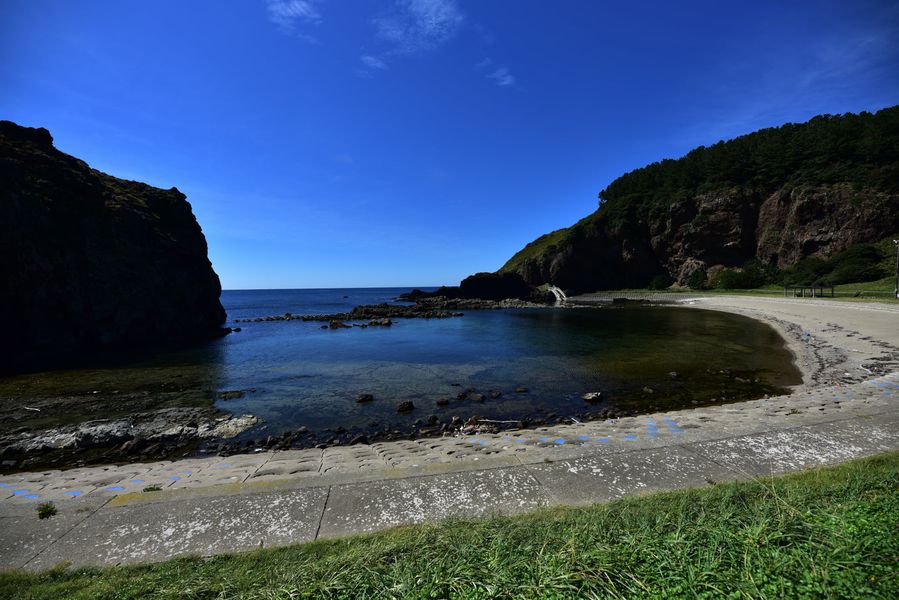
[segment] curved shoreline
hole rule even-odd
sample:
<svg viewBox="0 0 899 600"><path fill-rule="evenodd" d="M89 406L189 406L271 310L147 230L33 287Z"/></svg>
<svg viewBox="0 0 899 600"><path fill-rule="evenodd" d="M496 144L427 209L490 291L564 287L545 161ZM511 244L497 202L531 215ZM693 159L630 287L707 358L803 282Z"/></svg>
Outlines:
<svg viewBox="0 0 899 600"><path fill-rule="evenodd" d="M803 383L793 390L810 390L821 385L832 385L859 382L874 376L899 371L899 306L800 299L755 298L740 296L701 296L680 301L685 306L735 313L757 319L775 328L785 340L803 376Z"/></svg>
<svg viewBox="0 0 899 600"><path fill-rule="evenodd" d="M77 565L154 561L179 555L216 553L335 537L449 517L473 517L524 512L546 505L594 503L651 491L700 486L827 465L899 448L899 309L847 307L834 303L782 302L765 299L718 297L686 299L687 306L736 312L764 320L782 332L807 378L789 395L614 419L529 429L301 450L261 451L239 455L18 474L0 477L0 516L12 525L0 543L0 568L43 569L65 560ZM73 525L48 535L33 514L35 504L56 501L60 519ZM83 553L85 545L96 548L94 553ZM285 522L284 503L292 507Z"/></svg>
<svg viewBox="0 0 899 600"><path fill-rule="evenodd" d="M859 382L871 376L899 370L899 306L821 301L805 299L756 298L741 296L685 296L678 294L674 305L686 308L695 308L733 313L765 323L776 330L793 356L793 363L801 372L802 382L789 387L793 392L813 390L823 385L843 385ZM489 425L450 429L442 434L419 436L420 441L499 431L506 434L530 431L548 431L556 425L538 421L524 427L506 426L497 428ZM271 444L255 446L219 452L219 457L274 449ZM580 296L570 299L573 305L589 306L605 298L601 294ZM598 420L615 420L628 414L635 418L649 413L621 411L617 414L603 415ZM363 445L396 442L397 436L359 440ZM55 465L35 463L23 466L27 468L60 468ZM108 462L120 464L129 462L125 455L119 460L113 456ZM322 445L311 443L305 447L323 449ZM748 401L738 400L727 403L737 406ZM343 443L325 445L329 447L355 445ZM576 423L586 420L579 414L577 419L570 419ZM292 450L303 449L302 445L293 445ZM153 457L136 457L144 462ZM102 421L102 426L108 429L110 424ZM157 456L156 461L171 457ZM288 450L282 443L278 450ZM201 458L204 452L190 457Z"/></svg>

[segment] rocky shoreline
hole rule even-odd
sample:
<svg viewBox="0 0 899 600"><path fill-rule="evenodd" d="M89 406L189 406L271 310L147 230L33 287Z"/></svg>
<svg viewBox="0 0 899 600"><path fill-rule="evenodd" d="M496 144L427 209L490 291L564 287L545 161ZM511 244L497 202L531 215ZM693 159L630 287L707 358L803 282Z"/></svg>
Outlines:
<svg viewBox="0 0 899 600"><path fill-rule="evenodd" d="M632 416L637 412L603 403L597 406L602 396L594 392L583 394L585 410L573 415L560 415L550 410L539 409L516 420L498 421L479 416L462 417L458 415L424 415L405 427L393 423L371 422L367 427L339 428L314 431L304 426L294 430L271 435L259 435L248 438L244 434L261 423L254 415L232 415L207 407L183 407L141 411L127 417L107 419L92 419L79 423L41 430L21 426L0 435L0 473L26 469L76 467L91 464L122 463L216 454L222 456L254 451L318 448L473 433L532 428L558 424L610 419ZM462 412L471 412L470 407L509 395L521 397L529 394L529 389L521 385L510 391L466 389L455 383L459 390L454 396L437 399L436 405L442 409L450 405L465 407ZM419 410L411 400L395 403L395 412L404 416ZM256 390L229 390L217 393L220 399L238 399ZM369 393L359 393L357 403L382 402L388 401Z"/></svg>
<svg viewBox="0 0 899 600"><path fill-rule="evenodd" d="M232 440L258 424L259 420L253 415L233 415L215 410L212 406L153 408L146 393L128 394L122 401L134 407L124 416L102 419L90 418L108 397L76 394L71 397L73 405L83 409L87 418L81 422L49 428L36 426L42 411L52 411L61 398L32 399L17 411L11 407L7 411L12 427L0 432L0 472L25 468L73 466L102 462L128 462L171 458L208 453L228 454L255 448L306 448L323 445L341 445L369 441L438 435L463 428L470 419L463 422L459 416L442 423L430 418L403 430L392 427L362 430L310 432L304 428L273 437L268 435L238 442ZM301 315L287 314L236 320L242 322L291 321L326 322L321 328L340 329L392 326L395 319L425 318L448 318L464 316L459 310L490 310L527 307L542 307L546 305L515 299L497 301L436 296L418 299L414 304L383 304L357 306L345 313ZM217 399L227 400L243 397L248 390L226 390L213 394ZM520 425L549 423L537 414L523 420ZM179 385L162 383L159 392L165 395L169 387L181 390ZM415 407L410 406L397 412L411 412Z"/></svg>
<svg viewBox="0 0 899 600"><path fill-rule="evenodd" d="M340 328L339 323L356 322L356 326L388 326L392 324L392 319L410 319L415 318L432 319L460 317L465 315L459 310L493 310L513 308L546 308L547 304L515 299L495 300L452 298L439 296L419 299L410 305L380 303L382 304L356 306L349 312L297 315L290 313L275 315L238 319L234 322L243 323L281 321L328 322L332 328Z"/></svg>
<svg viewBox="0 0 899 600"><path fill-rule="evenodd" d="M0 435L0 472L21 468L54 465L73 466L92 463L149 460L189 453L205 440L228 440L253 427L260 421L253 415L232 415L209 408L186 408L169 408L136 413L126 418L95 420L38 431L21 427Z"/></svg>
<svg viewBox="0 0 899 600"><path fill-rule="evenodd" d="M523 396L529 393L525 386L504 390L465 388L458 383L456 393L435 401L439 410L458 405L463 416L443 413L429 414L409 401L395 402L396 413L404 415L423 413L409 427L387 422L372 422L366 427L342 428L313 431L305 427L268 436L253 415L231 416L209 407L135 411L129 418L91 419L82 423L39 431L22 426L0 434L0 471L118 462L129 462L195 455L228 455L256 451L327 447L513 430L630 417L638 412L597 391L584 390L582 412L561 415L541 408L518 419L498 421L477 416L477 405L505 396ZM860 324L837 325L834 318L816 324L786 313L772 301L717 299L683 299L696 307L736 312L768 322L781 333L796 356L796 363L804 373L801 388L811 389L824 384L850 384L870 375L899 370L899 344L874 336ZM416 304L413 314L462 308L495 309L523 305L522 301L503 302L440 298L429 298ZM372 311L364 306L347 314L382 319L381 304ZM219 399L237 399L255 390L228 390L215 393ZM722 372L722 381L744 382L748 394L752 385L738 373ZM356 402L391 402L361 390ZM783 307L796 311L797 303L783 303ZM733 402L743 399L736 395L720 402ZM646 404L646 411L656 410L654 403ZM865 307L854 307L853 317Z"/></svg>
<svg viewBox="0 0 899 600"><path fill-rule="evenodd" d="M400 424L384 418L362 427L341 427L316 431L304 426L289 431L267 434L265 425L252 415L232 416L209 407L144 410L124 418L87 420L81 423L43 430L20 427L0 436L0 473L24 469L74 467L90 464L123 463L208 455L226 456L256 451L323 448L399 440L411 440L537 428L550 426L619 419L657 410L666 400L648 387L633 393L642 398L638 409L633 408L630 395L615 398L598 391L586 391L579 395L583 409L562 414L549 408L537 408L517 419L497 420L478 415L478 407L503 398L526 399L532 392L522 384L507 390L466 388L460 383L454 383L455 392L436 399L434 403L441 414L429 414L409 400L394 401L391 410L401 416L420 415L414 422ZM732 382L731 392L748 398L777 392L742 378L740 372L720 371L720 380ZM256 392L256 388L219 391L215 396L222 400L235 400ZM359 404L390 403L391 399L361 391L355 399ZM671 379L679 379L678 373L670 373ZM739 396L727 400L721 397L721 402L738 400Z"/></svg>
<svg viewBox="0 0 899 600"><path fill-rule="evenodd" d="M374 421L365 427L327 429L320 431L313 431L304 426L275 435L207 445L199 450L199 454L214 454L225 456L253 451L319 448L360 444L369 444L382 441L423 439L451 435L463 435L475 433L494 433L507 430L526 429L561 424L613 419L636 415L637 411L611 405L597 406L598 400L593 392L582 395L585 409L573 415L561 415L548 409L536 409L533 413L514 420L496 420L476 415L465 418L458 415L442 415L432 414L418 418L410 426L399 428L393 424ZM436 405L442 409L451 404L469 407L512 394L519 396L528 394L529 390L522 385L505 394L499 390L480 390L469 388L459 391L453 399L445 397L437 400ZM394 410L399 414L408 414L419 410L411 400L395 403ZM355 401L362 403L385 401L369 393L360 393Z"/></svg>

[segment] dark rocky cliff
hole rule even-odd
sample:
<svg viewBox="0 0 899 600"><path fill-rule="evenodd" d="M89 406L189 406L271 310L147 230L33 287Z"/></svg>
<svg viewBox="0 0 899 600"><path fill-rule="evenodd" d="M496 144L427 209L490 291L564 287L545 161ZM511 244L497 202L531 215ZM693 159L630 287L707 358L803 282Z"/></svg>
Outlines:
<svg viewBox="0 0 899 600"><path fill-rule="evenodd" d="M54 149L50 132L0 121L0 260L3 272L0 282L0 310L5 322L1 335L6 349L24 358L111 347L129 347L207 338L220 335L226 314L219 300L221 285L207 257L206 240L185 197L178 189L163 190L140 183L118 179L90 168L86 163Z"/></svg>
<svg viewBox="0 0 899 600"><path fill-rule="evenodd" d="M599 195L603 202L597 211L571 227L543 235L513 256L500 271L519 273L531 286L549 282L574 292L647 286L654 278L685 284L694 271L722 267L740 267L752 260L784 270L807 257L828 258L857 244L874 242L899 231L899 106L872 114L819 117L807 123L766 130L696 150L681 159L662 161L620 177Z"/></svg>

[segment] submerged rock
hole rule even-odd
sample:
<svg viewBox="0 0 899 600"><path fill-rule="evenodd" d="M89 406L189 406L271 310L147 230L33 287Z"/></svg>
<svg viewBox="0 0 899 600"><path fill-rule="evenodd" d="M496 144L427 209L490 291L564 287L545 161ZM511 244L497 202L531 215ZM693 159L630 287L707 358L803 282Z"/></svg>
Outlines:
<svg viewBox="0 0 899 600"><path fill-rule="evenodd" d="M595 403L599 402L603 400L603 396L602 392L589 392L582 395L581 398L585 401L589 403Z"/></svg>

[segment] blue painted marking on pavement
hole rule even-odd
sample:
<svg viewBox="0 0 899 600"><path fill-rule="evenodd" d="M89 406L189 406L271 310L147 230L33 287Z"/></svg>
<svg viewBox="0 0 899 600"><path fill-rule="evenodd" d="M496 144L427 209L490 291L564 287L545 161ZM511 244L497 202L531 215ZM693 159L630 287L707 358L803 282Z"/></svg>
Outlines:
<svg viewBox="0 0 899 600"><path fill-rule="evenodd" d="M23 489L13 490L13 495L16 496L24 495L29 493L30 491L31 490Z"/></svg>
<svg viewBox="0 0 899 600"><path fill-rule="evenodd" d="M630 440L637 439L637 436L633 435L626 435L622 438Z"/></svg>
<svg viewBox="0 0 899 600"><path fill-rule="evenodd" d="M75 490L71 491L67 491L63 493L66 495L77 496L79 496L83 493L80 491Z"/></svg>
<svg viewBox="0 0 899 600"><path fill-rule="evenodd" d="M171 480L176 481L180 480L182 478L176 475L174 475L170 477Z"/></svg>
<svg viewBox="0 0 899 600"><path fill-rule="evenodd" d="M40 495L36 494L30 494L25 496L24 497L24 498L29 499L38 499Z"/></svg>
<svg viewBox="0 0 899 600"><path fill-rule="evenodd" d="M122 491L126 488L119 486L113 486L115 487L111 487L107 488L107 490L112 491Z"/></svg>
<svg viewBox="0 0 899 600"><path fill-rule="evenodd" d="M566 440L561 438L554 440L554 442L553 443L557 445L562 445L566 444Z"/></svg>
<svg viewBox="0 0 899 600"><path fill-rule="evenodd" d="M611 441L610 438L599 438L595 441L602 443L607 443Z"/></svg>
<svg viewBox="0 0 899 600"><path fill-rule="evenodd" d="M135 484L140 484L144 483L144 480L136 479L132 479L134 480L130 480L130 483Z"/></svg>
<svg viewBox="0 0 899 600"><path fill-rule="evenodd" d="M682 429L671 429L670 432L673 433L682 433L685 431Z"/></svg>
<svg viewBox="0 0 899 600"><path fill-rule="evenodd" d="M579 436L578 440L581 441L587 441L590 439L589 436Z"/></svg>
<svg viewBox="0 0 899 600"><path fill-rule="evenodd" d="M545 443L550 441L550 438L548 437L543 437L539 439L539 441Z"/></svg>

